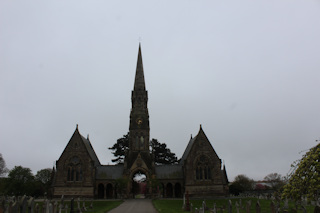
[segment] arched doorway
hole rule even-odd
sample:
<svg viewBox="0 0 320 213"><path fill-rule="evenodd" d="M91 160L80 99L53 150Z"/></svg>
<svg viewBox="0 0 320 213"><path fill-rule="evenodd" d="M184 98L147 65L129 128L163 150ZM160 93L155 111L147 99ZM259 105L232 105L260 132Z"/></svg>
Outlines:
<svg viewBox="0 0 320 213"><path fill-rule="evenodd" d="M166 187L166 197L168 198L172 198L173 196L173 187L171 183L168 183Z"/></svg>
<svg viewBox="0 0 320 213"><path fill-rule="evenodd" d="M104 186L101 182L98 186L98 199L103 199L104 197Z"/></svg>
<svg viewBox="0 0 320 213"><path fill-rule="evenodd" d="M160 183L159 186L160 194L163 199L165 196L165 188L163 183Z"/></svg>
<svg viewBox="0 0 320 213"><path fill-rule="evenodd" d="M113 187L111 183L108 183L106 189L106 198L109 199L113 198Z"/></svg>
<svg viewBox="0 0 320 213"><path fill-rule="evenodd" d="M175 193L175 197L178 198L182 197L181 187L180 183L176 183L175 186L175 191L174 189Z"/></svg>
<svg viewBox="0 0 320 213"><path fill-rule="evenodd" d="M132 193L134 198L144 198L148 192L147 185L147 179L146 174L140 171L138 171L134 173L132 177Z"/></svg>

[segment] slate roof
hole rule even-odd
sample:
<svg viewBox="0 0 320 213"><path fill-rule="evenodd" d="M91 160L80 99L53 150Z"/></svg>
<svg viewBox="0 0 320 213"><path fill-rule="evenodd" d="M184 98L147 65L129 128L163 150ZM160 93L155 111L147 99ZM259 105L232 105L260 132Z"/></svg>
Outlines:
<svg viewBox="0 0 320 213"><path fill-rule="evenodd" d="M191 138L183 154L179 164L182 165L184 165L184 162L188 156L194 142L196 138L196 137L192 138Z"/></svg>
<svg viewBox="0 0 320 213"><path fill-rule="evenodd" d="M91 144L89 140L89 139L84 138L79 132L79 136L80 135L83 142L91 158L94 162L94 166L100 166L101 164Z"/></svg>
<svg viewBox="0 0 320 213"><path fill-rule="evenodd" d="M124 167L123 165L104 165L96 168L96 179L114 179L121 178L123 173Z"/></svg>
<svg viewBox="0 0 320 213"><path fill-rule="evenodd" d="M175 165L157 165L155 168L155 172L158 179L178 179L183 178L183 174L182 165L178 164L173 164Z"/></svg>

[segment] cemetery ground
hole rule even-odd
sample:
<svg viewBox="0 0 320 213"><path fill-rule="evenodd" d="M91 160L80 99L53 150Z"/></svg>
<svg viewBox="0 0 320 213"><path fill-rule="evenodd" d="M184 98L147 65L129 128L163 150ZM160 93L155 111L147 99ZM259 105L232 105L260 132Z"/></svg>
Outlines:
<svg viewBox="0 0 320 213"><path fill-rule="evenodd" d="M239 213L246 213L246 203L251 200L250 213L256 213L256 204L259 199L261 209L260 213L271 213L271 204L272 200L265 199L251 198L218 198L216 199L206 199L205 201L206 205L210 210L203 211L206 213L214 212L212 210L215 202L217 212L222 213L228 213L228 203L230 199L232 203L232 212L237 213L235 203L237 202L239 204L241 199L241 206L239 209ZM153 199L153 204L159 213L186 213L186 211L182 209L183 204L183 200L179 199ZM193 212L195 212L195 208L200 209L203 204L204 199L190 199L190 205L192 204L193 208ZM295 211L295 206L294 202L288 201L289 206L288 213L295 212L300 213L305 212L298 208L298 211ZM306 213L313 213L315 207L307 204L306 209ZM280 204L280 208L283 208L285 202L281 201ZM278 213L286 211L282 210Z"/></svg>
<svg viewBox="0 0 320 213"><path fill-rule="evenodd" d="M123 204L123 200L92 200L94 201L89 200L87 201L82 201L80 202L82 208L84 202L86 207L89 209L87 211L88 212L101 213L105 213L115 208L121 204L122 202ZM38 204L40 209L43 209L44 204L45 205L43 200L36 200L36 202L34 203ZM70 212L71 208L71 202L69 199L67 202L67 200L63 203L68 206L68 210L67 212ZM76 200L75 202L75 211L77 210L76 205L77 207ZM91 205L92 203L93 208L91 209L88 208ZM66 212L66 210L64 208L64 210L60 212ZM58 206L60 203L60 201L58 201ZM86 211L82 211L85 212L87 212Z"/></svg>

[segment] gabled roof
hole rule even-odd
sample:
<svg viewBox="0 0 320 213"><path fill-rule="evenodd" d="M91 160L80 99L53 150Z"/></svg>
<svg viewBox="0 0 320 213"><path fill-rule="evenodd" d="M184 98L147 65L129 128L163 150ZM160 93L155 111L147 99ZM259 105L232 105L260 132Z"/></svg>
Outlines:
<svg viewBox="0 0 320 213"><path fill-rule="evenodd" d="M156 172L157 179L178 179L183 178L183 174L182 165L178 164L174 164L172 165L157 165L155 168L155 174Z"/></svg>
<svg viewBox="0 0 320 213"><path fill-rule="evenodd" d="M195 137L191 138L187 146L181 159L179 164L184 165L184 162L187 158L191 150L194 143L197 139L199 137L203 136L208 142L211 146L213 150L213 152L218 158L218 156L215 151L207 137L204 132L201 125L200 124L200 128L198 133Z"/></svg>
<svg viewBox="0 0 320 213"><path fill-rule="evenodd" d="M78 129L78 125L77 125L75 130L72 136L64 150L59 159L63 156L66 150L70 145L71 141L76 140L80 142L80 143L82 142L92 161L93 159L94 163L94 166L100 166L101 164L88 138L87 139L83 137L80 133Z"/></svg>
<svg viewBox="0 0 320 213"><path fill-rule="evenodd" d="M182 165L184 165L184 161L187 159L187 155L188 156L194 142L196 138L195 136L194 138L190 138L189 142L183 154L179 164Z"/></svg>
<svg viewBox="0 0 320 213"><path fill-rule="evenodd" d="M123 165L104 165L96 168L96 179L114 179L121 178L123 173L124 167Z"/></svg>
<svg viewBox="0 0 320 213"><path fill-rule="evenodd" d="M89 139L88 137L87 139L85 138L79 133L84 144L91 158L94 162L95 167L96 166L100 166L101 164L93 148Z"/></svg>

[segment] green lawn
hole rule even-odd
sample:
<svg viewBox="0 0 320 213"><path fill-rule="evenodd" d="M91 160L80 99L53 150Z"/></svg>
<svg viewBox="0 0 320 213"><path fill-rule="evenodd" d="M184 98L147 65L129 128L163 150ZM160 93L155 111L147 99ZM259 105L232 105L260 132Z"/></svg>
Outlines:
<svg viewBox="0 0 320 213"><path fill-rule="evenodd" d="M178 213L187 212L182 209L183 201L184 200L173 200L157 199L152 201L155 207L159 213ZM222 208L225 210L222 212L227 213L228 211L227 207L228 205L228 200L230 199L225 198L227 199L206 200L206 204L209 208L213 208L214 203L216 203L216 207L218 208ZM252 203L251 205L250 212L255 213L256 211L256 203L258 199L256 198L244 198L246 199L242 199L242 204L243 208L241 210L240 208L240 213L245 213L246 211L245 206L246 208L246 202L250 199ZM271 211L270 207L271 201L272 200L259 200L261 208L261 213L270 213ZM199 209L202 205L203 200L189 200L191 201L189 202L193 204L193 210L195 207ZM236 209L235 204L236 202L240 203L240 199L233 198L229 200L231 200L233 205L232 212L236 213ZM307 208L307 212L309 213L313 213L314 207L312 206L308 206ZM294 204L291 202L289 202L289 208L294 208ZM298 209L298 213L302 213L302 211ZM283 205L283 203L281 203L281 208ZM293 212L292 210L288 212ZM208 212L210 211L205 211Z"/></svg>
<svg viewBox="0 0 320 213"><path fill-rule="evenodd" d="M87 212L101 213L105 213L118 206L124 201L120 200L105 200L101 201L95 200L93 202L93 209L88 209L89 210ZM91 205L91 201L85 201L85 205L87 208ZM67 201L64 203L68 205L69 213L70 211L70 207L71 207L70 203L72 203L69 201ZM41 210L44 202L36 202L40 207ZM78 207L77 201L74 202L75 209L76 211L77 205ZM80 202L80 207L84 206L83 205L83 201ZM58 201L58 207L59 205L60 201L59 203ZM64 211L65 210L61 211L64 212Z"/></svg>

